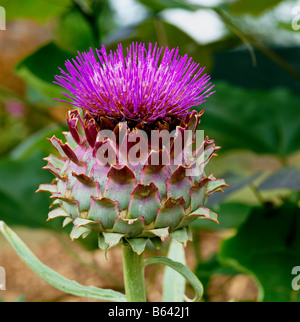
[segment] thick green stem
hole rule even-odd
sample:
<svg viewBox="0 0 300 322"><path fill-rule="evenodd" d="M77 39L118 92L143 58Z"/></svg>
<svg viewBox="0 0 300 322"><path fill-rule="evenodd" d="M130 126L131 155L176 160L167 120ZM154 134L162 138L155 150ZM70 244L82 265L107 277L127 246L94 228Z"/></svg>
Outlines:
<svg viewBox="0 0 300 322"><path fill-rule="evenodd" d="M146 302L146 295L144 275L144 266L143 255L139 255L133 251L130 246L122 245L123 261L123 269L125 289L126 296L128 302Z"/></svg>

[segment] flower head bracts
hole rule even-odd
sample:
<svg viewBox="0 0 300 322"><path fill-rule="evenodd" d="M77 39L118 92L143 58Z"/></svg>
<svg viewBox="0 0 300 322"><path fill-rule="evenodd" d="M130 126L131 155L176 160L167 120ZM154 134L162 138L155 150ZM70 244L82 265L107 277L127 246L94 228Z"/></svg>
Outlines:
<svg viewBox="0 0 300 322"><path fill-rule="evenodd" d="M207 219L217 222L216 214L204 206L207 196L216 191L222 191L222 187L227 186L223 180L218 180L211 175L206 176L204 171L200 177L188 175L187 168L182 166L175 167L173 163L155 165L147 164L135 168L129 165L104 165L97 157L97 144L91 146L81 127L85 123L77 110L69 112L68 120L70 131L66 133L67 144L55 138L50 140L59 153L60 157L51 156L45 159L49 162L45 168L50 170L56 177L52 184L41 184L39 191L47 191L51 193L54 200L52 205L57 207L49 213L49 219L60 217L65 217L64 225L74 222L74 226L71 234L71 238L85 237L92 232L97 233L99 238L100 247L107 249L126 240L134 249L137 238L141 238L146 242L149 238L157 246L157 237L162 241L168 236L177 238L185 244L190 236L188 225L197 219ZM203 155L203 162L200 166L204 168L217 149L212 140L205 139L200 150ZM195 119L189 122L186 130L197 121L199 114L192 113L190 117ZM72 149L74 142L80 137L79 145ZM183 128L178 127L178 131Z"/></svg>
<svg viewBox="0 0 300 322"><path fill-rule="evenodd" d="M128 48L125 56L121 44L115 52L107 53L104 47L100 50L79 53L75 60L66 62L67 72L61 70L62 76L56 76L56 83L67 89L72 96L64 94L74 102L68 102L80 108L68 112L67 121L70 132L65 132L66 143L54 137L49 140L58 152L59 156L48 156L45 168L52 172L55 178L52 184L42 184L39 190L50 192L53 200L52 207L57 207L49 213L49 219L65 217L63 225L73 223L71 238L85 237L92 232L99 235L99 248L108 249L120 243L129 244L135 252L141 253L149 239L158 248L169 235L184 244L192 237L188 227L195 219L204 219L218 222L216 214L204 206L208 196L226 186L225 182L205 173L205 168L219 147L215 146L214 141L203 136L199 142L198 127L203 112L190 111L192 106L201 104L211 93L210 76L186 55L180 57L178 49L159 48L156 46L134 43Z"/></svg>

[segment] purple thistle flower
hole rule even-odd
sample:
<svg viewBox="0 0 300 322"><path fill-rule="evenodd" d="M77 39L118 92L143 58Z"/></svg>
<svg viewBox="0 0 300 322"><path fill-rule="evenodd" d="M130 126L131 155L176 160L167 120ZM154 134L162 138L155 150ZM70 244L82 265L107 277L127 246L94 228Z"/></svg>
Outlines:
<svg viewBox="0 0 300 322"><path fill-rule="evenodd" d="M159 248L169 235L185 245L191 236L189 225L198 218L218 222L216 214L204 206L207 199L211 194L227 186L225 182L210 175L206 176L205 167L218 149L212 140L202 138L196 133L203 111L190 111L191 107L202 103L212 93L211 89L210 76L187 56L179 56L179 49L165 49L150 45L134 43L128 49L125 56L120 44L117 51L107 54L104 46L99 50L80 53L75 59L66 62L67 71L61 70L62 75L56 77L56 83L66 88L71 94L64 94L71 99L69 103L83 109L83 113L78 109L68 111L67 120L69 132L64 132L66 143L54 137L49 140L57 151L59 156L50 155L47 159L48 163L45 168L52 172L56 178L52 183L41 185L39 191L49 191L54 199L52 206L58 206L49 213L49 219L65 217L63 225L74 224L70 235L72 239L87 236L91 233L98 234L99 248L107 250L119 244L129 247L139 255L144 251L147 241L151 240L154 247Z"/></svg>
<svg viewBox="0 0 300 322"><path fill-rule="evenodd" d="M121 121L132 120L145 123L151 123L160 118L173 117L180 120L190 113L190 108L204 102L207 97L211 95L213 86L210 82L210 76L203 73L205 68L201 67L185 55L180 57L178 48L170 50L167 46L162 55L163 49L149 43L147 50L145 44L132 43L127 50L127 56L123 55L122 45L120 43L117 50L108 54L104 46L100 50L96 49L96 56L92 49L86 53L78 53L77 59L67 60L65 65L68 72L60 69L62 75L55 75L55 83L67 89L71 95L62 93L72 101L62 101L76 106L88 111L96 118L104 116Z"/></svg>

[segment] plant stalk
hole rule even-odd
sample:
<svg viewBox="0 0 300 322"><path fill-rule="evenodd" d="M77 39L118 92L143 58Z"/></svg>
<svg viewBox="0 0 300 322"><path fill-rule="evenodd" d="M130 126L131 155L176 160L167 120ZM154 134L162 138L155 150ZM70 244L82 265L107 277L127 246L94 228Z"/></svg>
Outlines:
<svg viewBox="0 0 300 322"><path fill-rule="evenodd" d="M123 263L123 271L126 297L128 302L146 302L146 294L145 283L144 266L143 255L139 255L133 251L129 245L122 245Z"/></svg>

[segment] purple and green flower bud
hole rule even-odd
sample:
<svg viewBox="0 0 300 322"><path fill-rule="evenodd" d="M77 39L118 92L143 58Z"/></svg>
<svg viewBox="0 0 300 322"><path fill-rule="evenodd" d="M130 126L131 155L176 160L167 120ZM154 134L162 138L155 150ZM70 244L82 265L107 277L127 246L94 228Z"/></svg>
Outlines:
<svg viewBox="0 0 300 322"><path fill-rule="evenodd" d="M120 243L130 244L134 252L142 253L149 239L157 249L169 235L184 244L192 237L188 226L196 219L205 219L217 222L217 215L204 206L210 194L221 190L226 185L224 181L205 174L205 167L218 149L212 140L202 137L203 132L197 129L203 112L190 111L193 106L201 104L213 93L209 75L186 55L180 57L178 49L159 48L156 46L133 43L128 49L124 57L121 44L115 52L107 53L104 47L100 50L80 54L74 60L66 62L67 71L60 70L62 75L56 77L56 83L68 90L69 94L65 94L76 109L69 111L67 117L69 132L65 132L66 144L54 137L49 140L58 152L59 156L49 155L46 168L56 176L52 184L42 184L38 190L51 192L53 210L49 214L49 219L64 217L64 226L73 223L71 238L85 237L91 233L99 234L99 248L108 249Z"/></svg>

